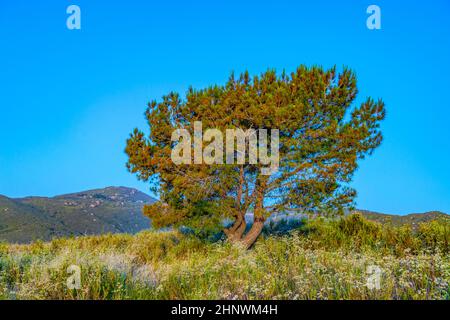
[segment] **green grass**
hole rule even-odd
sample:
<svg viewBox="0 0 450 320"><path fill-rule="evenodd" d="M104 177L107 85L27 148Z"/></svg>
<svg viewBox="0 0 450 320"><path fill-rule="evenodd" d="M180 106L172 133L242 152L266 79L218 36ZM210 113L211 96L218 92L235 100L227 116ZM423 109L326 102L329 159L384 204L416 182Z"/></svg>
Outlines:
<svg viewBox="0 0 450 320"><path fill-rule="evenodd" d="M0 244L0 299L7 299L450 299L450 264L449 249L450 225L448 221L434 221L421 224L416 232L406 227L383 226L366 220L359 215L352 215L343 219L332 221L312 220L286 234L276 235L267 233L260 239L252 250L247 251L222 241L214 243L175 231L169 232L142 232L136 235L107 235L54 240L48 243L38 242L28 245L16 245ZM71 265L81 266L81 288L77 290L68 290L66 283L68 277L67 268ZM382 269L380 290L367 288L368 268L372 264Z"/></svg>

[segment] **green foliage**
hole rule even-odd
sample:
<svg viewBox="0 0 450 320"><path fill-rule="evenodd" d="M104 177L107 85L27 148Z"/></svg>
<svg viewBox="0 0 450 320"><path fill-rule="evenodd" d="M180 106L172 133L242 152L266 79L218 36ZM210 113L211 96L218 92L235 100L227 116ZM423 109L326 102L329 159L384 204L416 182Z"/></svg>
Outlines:
<svg viewBox="0 0 450 320"><path fill-rule="evenodd" d="M338 247L351 245L356 248L360 248L364 246L372 246L380 240L382 236L382 230L380 225L365 219L360 214L353 214L341 219L325 222L325 219L321 219L321 218L313 220L305 227L305 230L308 234L308 236L314 239L320 239L323 245L331 247Z"/></svg>
<svg viewBox="0 0 450 320"><path fill-rule="evenodd" d="M256 219L267 218L271 213L293 210L305 213L337 214L352 206L356 192L348 187L359 160L370 154L381 143L382 137L379 127L385 116L384 103L369 98L359 106L352 105L358 93L355 74L348 68L339 73L335 68L325 70L320 67L299 66L294 72L277 74L273 69L251 78L247 71L235 78L233 74L224 85L217 85L198 90L190 88L183 99L178 93L170 93L162 97L161 101L151 101L145 114L150 130L148 136L136 128L127 141L128 169L143 181L149 181L163 202L147 206L144 211L157 227L180 225L192 221L204 223L207 218L216 223L227 217L239 220L250 208L254 209ZM250 164L247 157L244 165L173 164L170 153L176 143L171 140L172 133L179 129L185 129L193 136L195 121L201 121L204 130L213 128L222 131L238 128L244 131L255 129L280 130L280 160L278 172L266 177L260 174L262 163ZM222 163L226 163L224 154Z"/></svg>
<svg viewBox="0 0 450 320"><path fill-rule="evenodd" d="M448 243L450 234L449 228L450 222L443 220L439 220L420 223L418 231L414 231L410 225L404 225L397 227L390 225L383 225L366 219L360 214L352 214L342 219L326 220L321 218L313 220L301 228L301 232L314 243L321 247L334 248L340 248L344 247L360 252L368 250L375 251L386 254L393 254L398 256L402 256L406 254L427 251L433 252L438 251L447 255L449 251Z"/></svg>
<svg viewBox="0 0 450 320"><path fill-rule="evenodd" d="M423 245L431 250L435 250L437 248L441 248L444 252L449 253L450 233L450 223L448 219L444 220L432 221L427 223L423 223L419 225L418 236Z"/></svg>

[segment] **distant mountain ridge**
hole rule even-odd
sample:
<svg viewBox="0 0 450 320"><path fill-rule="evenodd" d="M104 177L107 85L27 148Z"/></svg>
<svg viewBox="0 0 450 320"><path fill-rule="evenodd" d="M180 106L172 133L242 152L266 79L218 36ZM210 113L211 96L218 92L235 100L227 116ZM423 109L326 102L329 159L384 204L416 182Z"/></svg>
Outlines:
<svg viewBox="0 0 450 320"><path fill-rule="evenodd" d="M450 219L450 217L448 214L438 211L431 211L423 213L413 213L405 215L384 214L370 211L366 210L355 210L360 213L369 220L375 221L384 224L389 223L395 226L406 225L410 225L414 229L418 228L419 223L431 221L441 219Z"/></svg>
<svg viewBox="0 0 450 320"><path fill-rule="evenodd" d="M13 199L0 195L0 241L4 241L16 243L26 243L35 240L42 240L47 241L57 237L88 235L107 233L135 233L150 227L150 220L142 214L142 208L145 204L154 203L155 199L135 189L124 187L109 187L102 189L98 189L52 197L29 197Z"/></svg>
<svg viewBox="0 0 450 320"><path fill-rule="evenodd" d="M142 214L143 205L153 203L155 199L135 189L124 187L107 187L107 188L91 190L52 197L38 197L10 198L0 195L0 241L15 243L26 243L36 240L48 241L54 238L72 236L93 235L107 233L136 233L142 230L150 228L150 220ZM370 220L385 224L389 223L397 226L407 224L411 225L415 229L419 223L450 217L445 213L434 211L423 213L416 213L403 216L379 213L365 210L354 210ZM283 218L283 214L279 217L275 216L273 219ZM251 213L247 217L251 223Z"/></svg>

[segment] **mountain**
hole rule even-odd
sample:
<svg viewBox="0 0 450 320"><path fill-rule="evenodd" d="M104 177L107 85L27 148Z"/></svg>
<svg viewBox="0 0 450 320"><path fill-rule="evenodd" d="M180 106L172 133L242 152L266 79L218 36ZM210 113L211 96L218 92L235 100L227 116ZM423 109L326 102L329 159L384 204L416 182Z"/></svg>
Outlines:
<svg viewBox="0 0 450 320"><path fill-rule="evenodd" d="M0 241L15 243L26 243L36 240L46 241L59 237L90 235L108 233L134 233L150 228L150 220L141 213L144 205L157 201L151 197L135 189L123 187L109 187L103 189L99 189L57 196L51 198L45 197L29 197L13 199L0 195ZM437 211L422 213L416 213L403 216L373 212L365 210L356 210L369 220L396 225L410 224L415 230L419 223L444 218L448 219L449 215ZM273 220L282 219L290 216L283 215L271 217ZM252 220L252 214L248 213L247 219Z"/></svg>
<svg viewBox="0 0 450 320"><path fill-rule="evenodd" d="M142 214L142 208L144 204L154 203L155 199L135 189L123 187L108 187L108 188L92 190L77 193L62 195L50 198L46 197L29 197L17 199L13 199L0 195L0 241L20 243L26 243L37 239L46 241L56 237L87 235L107 233L134 233L150 227L150 220Z"/></svg>
<svg viewBox="0 0 450 320"><path fill-rule="evenodd" d="M444 219L450 219L449 215L445 213L437 211L433 211L422 213L415 213L404 215L385 214L364 210L356 210L369 220L375 221L383 224L390 223L395 226L407 225L411 225L412 229L416 229L421 222L428 222L433 220Z"/></svg>

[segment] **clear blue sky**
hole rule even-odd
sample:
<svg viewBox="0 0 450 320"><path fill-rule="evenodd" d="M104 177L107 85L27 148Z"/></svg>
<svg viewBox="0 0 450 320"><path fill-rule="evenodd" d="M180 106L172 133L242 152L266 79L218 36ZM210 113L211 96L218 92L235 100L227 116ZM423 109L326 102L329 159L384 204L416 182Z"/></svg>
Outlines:
<svg viewBox="0 0 450 320"><path fill-rule="evenodd" d="M184 93L188 86L200 87L225 81L231 71L239 72L247 68L253 74L272 68L292 70L299 64L331 66L349 66L357 72L360 90L359 101L368 96L385 99L388 116L382 127L385 139L381 147L369 158L362 162L352 184L358 191L357 207L389 213L404 213L440 210L450 213L450 125L450 4L449 0L417 1L348 0L344 1L203 1L89 1L85 0L33 1L16 0L0 2L0 193L12 197L31 195L47 196L112 185L124 185L148 191L148 185L137 181L125 168L126 157L123 151L128 134L136 126L145 128L143 113L148 101L172 90ZM82 31L68 30L66 26L66 7L71 4L80 5L82 12ZM366 28L366 8L371 4L380 5L382 12L382 30L371 31Z"/></svg>

